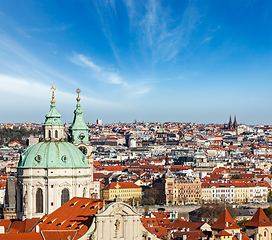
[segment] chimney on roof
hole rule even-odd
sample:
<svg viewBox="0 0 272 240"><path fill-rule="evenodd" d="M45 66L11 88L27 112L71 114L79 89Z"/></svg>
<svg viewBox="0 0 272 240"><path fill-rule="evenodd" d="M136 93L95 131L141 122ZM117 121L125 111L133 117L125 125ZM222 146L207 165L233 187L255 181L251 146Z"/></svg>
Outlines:
<svg viewBox="0 0 272 240"><path fill-rule="evenodd" d="M185 235L187 234L183 235L183 240L186 240L187 239L187 235Z"/></svg>
<svg viewBox="0 0 272 240"><path fill-rule="evenodd" d="M39 225L36 225L35 228L35 232L38 233L40 232Z"/></svg>

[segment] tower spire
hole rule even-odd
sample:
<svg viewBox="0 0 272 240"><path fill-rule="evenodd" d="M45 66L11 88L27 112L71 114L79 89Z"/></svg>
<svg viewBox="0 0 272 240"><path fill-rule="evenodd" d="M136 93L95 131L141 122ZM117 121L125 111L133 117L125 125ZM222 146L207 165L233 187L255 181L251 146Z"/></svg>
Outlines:
<svg viewBox="0 0 272 240"><path fill-rule="evenodd" d="M230 117L228 125L228 129L232 129L232 125L231 114Z"/></svg>
<svg viewBox="0 0 272 240"><path fill-rule="evenodd" d="M46 141L58 141L62 139L63 137L63 124L61 121L61 116L57 111L55 105L55 93L56 89L54 85L52 85L51 89L52 93L50 109L50 111L45 115L46 119L43 125L44 131L44 137Z"/></svg>
<svg viewBox="0 0 272 240"><path fill-rule="evenodd" d="M76 105L76 109L74 111L74 119L72 124L70 125L69 130L69 141L75 143L73 144L85 143L89 143L89 129L85 123L83 117L83 110L81 109L80 100L80 94L81 90L79 88L75 91L78 95L76 99L77 103Z"/></svg>

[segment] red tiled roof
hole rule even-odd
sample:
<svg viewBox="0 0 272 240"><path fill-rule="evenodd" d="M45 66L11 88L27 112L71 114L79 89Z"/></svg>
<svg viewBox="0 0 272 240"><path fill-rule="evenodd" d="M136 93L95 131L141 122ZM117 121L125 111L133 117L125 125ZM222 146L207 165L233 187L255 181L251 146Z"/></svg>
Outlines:
<svg viewBox="0 0 272 240"><path fill-rule="evenodd" d="M26 233L30 231L38 221L40 219L38 218L34 218L32 219L27 219L24 221L16 221L12 222L12 223L8 232L9 233Z"/></svg>
<svg viewBox="0 0 272 240"><path fill-rule="evenodd" d="M231 236L233 235L228 232L224 230L221 231L214 236Z"/></svg>
<svg viewBox="0 0 272 240"><path fill-rule="evenodd" d="M11 220L9 219L1 219L0 222L0 226L4 226L5 230L5 232L6 232L11 223Z"/></svg>
<svg viewBox="0 0 272 240"><path fill-rule="evenodd" d="M154 227L150 228L146 228L150 233L155 235L159 238L165 239L167 235L167 231L166 228L162 227Z"/></svg>
<svg viewBox="0 0 272 240"><path fill-rule="evenodd" d="M141 217L141 221L143 225L143 226L147 228L147 227L151 227L152 224L153 227L158 226L159 226L157 219L158 218L147 218L143 217L142 219Z"/></svg>
<svg viewBox="0 0 272 240"><path fill-rule="evenodd" d="M174 238L178 238L176 237L185 235L188 237L185 239L191 239L189 240L198 239L206 238L209 236L205 235L202 231L186 231L182 232L180 231L176 231L178 232L174 232L172 233Z"/></svg>
<svg viewBox="0 0 272 240"><path fill-rule="evenodd" d="M103 189L115 189L117 188L117 184L119 185L119 189L135 188L142 188L140 187L134 183L132 182L112 182Z"/></svg>
<svg viewBox="0 0 272 240"><path fill-rule="evenodd" d="M217 221L212 227L212 229L222 229L220 230L227 229L240 229L240 228L233 219L228 211L225 209L223 213L222 213Z"/></svg>
<svg viewBox="0 0 272 240"><path fill-rule="evenodd" d="M20 233L16 234L10 233L12 234L6 233L4 234L0 234L0 239L3 240L44 240L44 239L41 234L42 233ZM52 237L51 239L53 239Z"/></svg>
<svg viewBox="0 0 272 240"><path fill-rule="evenodd" d="M243 234L242 235L242 239L241 240L250 240L252 239L248 237ZM237 237L238 236L235 236L231 239L234 240L239 240Z"/></svg>
<svg viewBox="0 0 272 240"><path fill-rule="evenodd" d="M272 226L272 224L267 217L262 208L259 208L256 212L252 218L246 225L247 226L253 227L266 226Z"/></svg>
<svg viewBox="0 0 272 240"><path fill-rule="evenodd" d="M195 222L187 221L179 219L175 220L172 224L171 222L168 226L168 229L178 229L180 230L184 228L187 229L189 228L191 230L196 230L200 228L203 224L202 222Z"/></svg>
<svg viewBox="0 0 272 240"><path fill-rule="evenodd" d="M80 238L88 230L92 223L93 219L93 215L97 213L98 205L99 202L99 208L101 209L103 205L103 200L84 198L75 197L49 215L42 218L38 224L40 228L40 231L53 230L59 230L57 231L66 230L77 230L78 232L75 238L76 239ZM109 204L109 201L105 201L105 205Z"/></svg>

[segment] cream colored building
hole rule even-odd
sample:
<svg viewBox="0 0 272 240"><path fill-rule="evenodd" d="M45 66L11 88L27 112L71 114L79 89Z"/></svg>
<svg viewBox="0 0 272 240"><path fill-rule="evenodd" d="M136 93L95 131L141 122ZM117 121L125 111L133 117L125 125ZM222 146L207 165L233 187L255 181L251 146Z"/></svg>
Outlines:
<svg viewBox="0 0 272 240"><path fill-rule="evenodd" d="M236 183L234 182L232 183L235 188L234 190L235 194L235 203L244 203L248 202L249 196L249 189L246 183Z"/></svg>
<svg viewBox="0 0 272 240"><path fill-rule="evenodd" d="M112 182L102 190L102 199L109 200L114 200L117 198L121 200L122 201L127 201L132 198L137 199L141 199L142 197L142 188L136 185L135 183L131 182Z"/></svg>

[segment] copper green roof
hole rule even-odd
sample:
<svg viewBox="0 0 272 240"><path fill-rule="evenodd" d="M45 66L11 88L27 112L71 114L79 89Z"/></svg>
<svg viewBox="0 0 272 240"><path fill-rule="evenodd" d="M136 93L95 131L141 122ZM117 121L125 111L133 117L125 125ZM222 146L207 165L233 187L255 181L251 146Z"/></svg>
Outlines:
<svg viewBox="0 0 272 240"><path fill-rule="evenodd" d="M89 166L85 155L74 145L68 142L39 142L29 147L22 155L17 168L89 168Z"/></svg>
<svg viewBox="0 0 272 240"><path fill-rule="evenodd" d="M81 108L79 95L76 99L77 101L76 108L74 111L74 118L72 123L69 127L69 141L74 143L75 144L80 143L84 143L88 144L89 142L89 129L85 122L83 118L83 111ZM79 88L77 91L79 90L79 92L80 92Z"/></svg>
<svg viewBox="0 0 272 240"><path fill-rule="evenodd" d="M58 125L63 125L63 123L61 121L61 116L57 111L55 107L55 102L51 101L50 110L45 116L46 118L44 125L51 125L49 126L53 125L55 126Z"/></svg>

